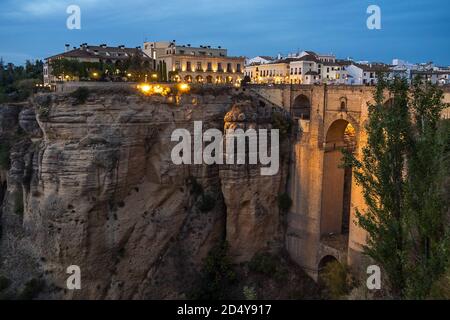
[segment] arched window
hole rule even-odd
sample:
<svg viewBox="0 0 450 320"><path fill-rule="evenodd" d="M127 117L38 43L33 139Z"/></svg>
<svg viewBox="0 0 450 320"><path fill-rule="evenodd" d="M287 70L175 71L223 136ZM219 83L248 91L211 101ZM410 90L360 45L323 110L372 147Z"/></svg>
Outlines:
<svg viewBox="0 0 450 320"><path fill-rule="evenodd" d="M304 95L300 95L294 100L293 107L293 117L297 119L310 120L311 109L311 105L309 99Z"/></svg>

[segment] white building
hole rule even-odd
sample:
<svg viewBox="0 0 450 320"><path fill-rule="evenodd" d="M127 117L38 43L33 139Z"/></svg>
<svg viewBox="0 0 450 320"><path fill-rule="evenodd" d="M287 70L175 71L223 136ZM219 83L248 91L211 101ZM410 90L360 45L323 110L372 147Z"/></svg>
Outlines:
<svg viewBox="0 0 450 320"><path fill-rule="evenodd" d="M259 64L265 64L273 62L277 59L274 58L269 56L256 56L258 57L251 58L246 60L246 65Z"/></svg>
<svg viewBox="0 0 450 320"><path fill-rule="evenodd" d="M359 85L375 85L377 82L377 74L380 73L390 74L390 69L388 65L384 64L375 63L371 64L365 64L353 63L346 67L347 72L350 77L350 84Z"/></svg>

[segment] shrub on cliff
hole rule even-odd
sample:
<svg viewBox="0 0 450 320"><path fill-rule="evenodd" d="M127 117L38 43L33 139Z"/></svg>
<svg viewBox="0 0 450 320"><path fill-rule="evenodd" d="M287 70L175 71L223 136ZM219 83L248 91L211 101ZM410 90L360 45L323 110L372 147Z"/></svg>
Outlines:
<svg viewBox="0 0 450 320"><path fill-rule="evenodd" d="M186 183L191 187L191 194L197 196L203 193L203 187L197 181L195 177L191 176L190 175L187 179Z"/></svg>
<svg viewBox="0 0 450 320"><path fill-rule="evenodd" d="M249 263L249 269L253 272L261 273L266 275L270 275L274 274L277 270L277 265L275 259L270 255L266 253L259 253L261 254L256 254Z"/></svg>
<svg viewBox="0 0 450 320"><path fill-rule="evenodd" d="M333 261L325 265L324 269L321 273L320 280L325 287L325 298L336 299L342 298L350 292L351 286L349 279L349 273L348 268L337 261Z"/></svg>
<svg viewBox="0 0 450 320"><path fill-rule="evenodd" d="M0 276L0 292L1 292L9 287L11 283L10 279L7 278L3 276Z"/></svg>
<svg viewBox="0 0 450 320"><path fill-rule="evenodd" d="M282 264L278 256L268 253L259 253L254 256L248 264L248 267L251 272L262 274L266 276L279 282L284 282L286 279L286 272L287 272L285 268Z"/></svg>
<svg viewBox="0 0 450 320"><path fill-rule="evenodd" d="M286 213L290 208L292 204L292 201L290 197L287 193L283 193L278 195L278 205L281 212Z"/></svg>
<svg viewBox="0 0 450 320"><path fill-rule="evenodd" d="M290 135L291 131L292 125L291 121L282 114L283 113L273 111L272 116L272 123L273 129L278 129L279 131L280 138L283 139L287 138Z"/></svg>
<svg viewBox="0 0 450 320"><path fill-rule="evenodd" d="M75 98L75 105L84 104L89 96L90 93L88 88L82 87L80 87L70 94L71 98Z"/></svg>
<svg viewBox="0 0 450 320"><path fill-rule="evenodd" d="M227 242L223 242L212 249L209 253L205 261L198 287L191 292L188 296L190 299L201 300L214 300L227 299L231 285L236 281L236 275L232 268L231 262L228 256L228 249L229 247Z"/></svg>
<svg viewBox="0 0 450 320"><path fill-rule="evenodd" d="M19 294L18 299L21 300L31 300L35 298L44 288L44 283L42 280L38 279L32 279L26 283L24 288L22 292Z"/></svg>
<svg viewBox="0 0 450 320"><path fill-rule="evenodd" d="M198 208L201 212L205 213L210 211L213 209L214 209L216 202L215 198L212 195L208 194L203 194L198 204Z"/></svg>
<svg viewBox="0 0 450 320"><path fill-rule="evenodd" d="M23 197L23 195L21 191L16 191L14 199L14 211L16 215L22 216L24 212Z"/></svg>
<svg viewBox="0 0 450 320"><path fill-rule="evenodd" d="M10 147L8 143L4 142L0 143L0 169L4 170L8 170L9 169L10 161Z"/></svg>

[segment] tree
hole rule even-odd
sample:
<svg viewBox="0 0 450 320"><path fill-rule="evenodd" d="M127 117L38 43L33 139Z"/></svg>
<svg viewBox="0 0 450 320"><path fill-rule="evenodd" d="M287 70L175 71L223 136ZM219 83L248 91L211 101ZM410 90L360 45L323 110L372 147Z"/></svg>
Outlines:
<svg viewBox="0 0 450 320"><path fill-rule="evenodd" d="M243 79L241 83L242 86L245 86L251 83L251 79L250 76L246 75Z"/></svg>
<svg viewBox="0 0 450 320"><path fill-rule="evenodd" d="M448 263L448 229L445 218L446 209L442 200L443 188L442 179L445 147L439 130L440 112L443 108L441 92L435 87L428 84L415 84L410 91L406 80L398 79L387 82L380 76L374 96L375 103L369 106L369 115L366 127L367 135L367 145L362 149L361 160L352 154L345 153L346 164L353 167L356 183L362 187L366 208L362 211L357 210L357 222L360 227L367 231L368 239L363 251L382 267L388 279L391 293L395 298L413 298L426 297L434 281L441 277ZM390 103L383 104L385 91L391 96Z"/></svg>
<svg viewBox="0 0 450 320"><path fill-rule="evenodd" d="M447 210L444 198L444 183L449 174L448 155L447 147L449 142L448 137L449 132L441 120L441 112L446 106L443 102L443 93L437 86L415 79L412 88L410 105L414 124L411 139L411 147L408 157L407 201L408 213L407 226L411 244L410 259L407 264L408 279L406 285L406 297L416 299L423 299L428 297L434 283L438 281L445 272L449 264L450 238L450 230L446 216Z"/></svg>

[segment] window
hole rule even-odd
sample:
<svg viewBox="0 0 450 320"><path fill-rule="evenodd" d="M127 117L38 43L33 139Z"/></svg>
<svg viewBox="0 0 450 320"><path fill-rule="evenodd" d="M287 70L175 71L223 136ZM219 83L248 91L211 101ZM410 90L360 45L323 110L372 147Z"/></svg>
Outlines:
<svg viewBox="0 0 450 320"><path fill-rule="evenodd" d="M201 62L197 62L197 66L196 70L199 71L203 71L202 68L202 63Z"/></svg>
<svg viewBox="0 0 450 320"><path fill-rule="evenodd" d="M192 71L191 62L186 62L186 71L191 72Z"/></svg>
<svg viewBox="0 0 450 320"><path fill-rule="evenodd" d="M226 72L229 73L233 72L232 71L232 64L231 63L227 63L227 68Z"/></svg>
<svg viewBox="0 0 450 320"><path fill-rule="evenodd" d="M207 64L207 71L212 71L212 64L213 63L209 62Z"/></svg>
<svg viewBox="0 0 450 320"><path fill-rule="evenodd" d="M218 63L217 68L219 72L222 72L223 71L222 64L223 63Z"/></svg>
<svg viewBox="0 0 450 320"><path fill-rule="evenodd" d="M236 72L240 73L241 71L241 65L239 62L237 65Z"/></svg>
<svg viewBox="0 0 450 320"><path fill-rule="evenodd" d="M176 61L175 64L175 69L176 71L180 71L181 69L180 61Z"/></svg>

